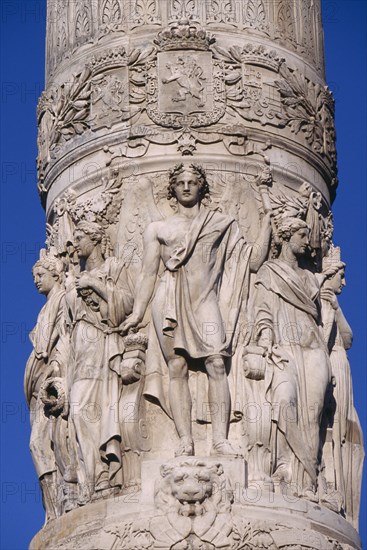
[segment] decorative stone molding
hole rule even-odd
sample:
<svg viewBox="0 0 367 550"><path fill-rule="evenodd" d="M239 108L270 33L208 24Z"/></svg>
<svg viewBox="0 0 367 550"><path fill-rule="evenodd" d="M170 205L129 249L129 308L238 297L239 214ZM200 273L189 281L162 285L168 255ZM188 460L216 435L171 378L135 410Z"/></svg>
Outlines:
<svg viewBox="0 0 367 550"><path fill-rule="evenodd" d="M247 0L246 4L244 8L244 22L246 27L262 32L269 35L269 22L268 15L266 7L266 3L262 0Z"/></svg>

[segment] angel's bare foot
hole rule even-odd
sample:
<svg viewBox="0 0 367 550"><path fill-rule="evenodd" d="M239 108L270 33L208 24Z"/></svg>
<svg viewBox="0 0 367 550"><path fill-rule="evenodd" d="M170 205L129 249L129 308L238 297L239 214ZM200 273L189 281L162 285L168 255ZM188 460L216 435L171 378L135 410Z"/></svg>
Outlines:
<svg viewBox="0 0 367 550"><path fill-rule="evenodd" d="M241 449L237 449L230 443L228 439L224 439L224 440L213 442L212 448L210 452L211 456L223 456L227 455L232 456L242 456L242 454Z"/></svg>
<svg viewBox="0 0 367 550"><path fill-rule="evenodd" d="M194 456L194 443L191 437L183 437L181 439L180 437L180 442L179 446L175 452L175 457L184 456Z"/></svg>

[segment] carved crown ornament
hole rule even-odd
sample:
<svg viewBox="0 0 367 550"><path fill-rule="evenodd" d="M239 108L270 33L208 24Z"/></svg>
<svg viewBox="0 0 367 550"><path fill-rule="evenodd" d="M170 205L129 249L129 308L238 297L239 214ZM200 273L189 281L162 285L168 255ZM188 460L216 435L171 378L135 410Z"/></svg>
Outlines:
<svg viewBox="0 0 367 550"><path fill-rule="evenodd" d="M160 51L183 50L196 50L209 51L210 46L217 40L197 23L193 22L185 18L178 21L173 22L165 29L158 33L157 37L154 40Z"/></svg>
<svg viewBox="0 0 367 550"><path fill-rule="evenodd" d="M125 47L118 47L120 48L111 49L107 50L99 56L93 56L88 64L88 66L93 73L101 72L115 67L128 66L129 59Z"/></svg>
<svg viewBox="0 0 367 550"><path fill-rule="evenodd" d="M279 71L280 64L286 60L278 55L276 50L267 48L262 45L256 45L249 43L243 47L242 52L242 61L247 64L254 65L262 66L271 70L275 72Z"/></svg>

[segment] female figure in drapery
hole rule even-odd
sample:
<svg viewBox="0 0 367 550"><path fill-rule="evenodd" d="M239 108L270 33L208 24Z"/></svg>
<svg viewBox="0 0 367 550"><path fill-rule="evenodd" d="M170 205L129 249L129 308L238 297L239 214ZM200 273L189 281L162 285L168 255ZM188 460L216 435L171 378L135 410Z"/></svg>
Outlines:
<svg viewBox="0 0 367 550"><path fill-rule="evenodd" d="M67 353L68 349L64 332L63 306L65 293L63 286L63 263L50 253L42 249L40 258L33 267L33 275L36 286L39 292L47 297L47 301L39 313L36 325L30 335L33 350L28 360L25 373L24 385L27 402L30 409L31 429L30 447L33 460L42 490L44 506L46 511L46 520L52 519L58 515L57 508L57 466L52 438L54 420L46 412L41 397L42 384L53 376L63 376L67 361Z"/></svg>
<svg viewBox="0 0 367 550"><path fill-rule="evenodd" d="M80 261L81 274L75 278L71 275L67 278L66 291L67 314L71 340L71 355L68 373L68 382L70 406L70 428L77 443L78 463L79 505L89 501L97 492L123 486L120 401L122 389L121 375L121 364L124 347L123 340L117 328L131 311L133 301L132 284L125 264L112 257L109 239L104 229L98 223L81 221L74 232L75 247Z"/></svg>
<svg viewBox="0 0 367 550"><path fill-rule="evenodd" d="M274 482L291 483L295 494L316 500L317 482L321 463L320 452L320 426L325 397L331 374L330 363L323 337L319 298L319 281L316 275L302 266L309 244L309 226L299 218L284 218L279 226L280 253L277 259L267 261L259 270L255 284L256 288L254 299L254 344L262 349L267 362L264 375L265 400L270 403L271 427L268 444L271 457L269 474Z"/></svg>
<svg viewBox="0 0 367 550"><path fill-rule="evenodd" d="M321 290L322 311L325 339L329 350L332 373L332 390L327 410L328 432L324 448L325 472L326 480L330 489L336 491L340 501L340 506L347 519L358 529L359 505L361 489L363 458L364 460L363 437L358 416L353 403L353 392L351 371L346 351L352 346L352 331L339 305L337 297L345 285L345 264L340 261L340 248L332 248L324 259L323 266L325 271L332 266L337 269L334 276L326 280Z"/></svg>

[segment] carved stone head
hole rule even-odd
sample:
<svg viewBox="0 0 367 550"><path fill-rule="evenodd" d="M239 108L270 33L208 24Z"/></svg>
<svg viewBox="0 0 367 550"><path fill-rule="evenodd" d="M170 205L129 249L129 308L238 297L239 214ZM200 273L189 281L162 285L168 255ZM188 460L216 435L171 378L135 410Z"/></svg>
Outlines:
<svg viewBox="0 0 367 550"><path fill-rule="evenodd" d="M309 249L310 241L310 226L303 220L296 217L285 217L280 220L278 227L278 236L279 242L277 246L279 255L283 254L287 251L293 256L299 257L305 255Z"/></svg>
<svg viewBox="0 0 367 550"><path fill-rule="evenodd" d="M64 270L63 262L50 253L48 253L43 249L40 254L40 259L33 265L32 271L35 284L39 292L47 296L55 285L60 283L62 279Z"/></svg>
<svg viewBox="0 0 367 550"><path fill-rule="evenodd" d="M99 224L95 222L81 221L77 226L74 232L74 243L77 254L81 258L88 258L96 246L100 245L103 258L111 257L112 251L110 240L104 228Z"/></svg>
<svg viewBox="0 0 367 550"><path fill-rule="evenodd" d="M178 182L179 178L184 172L188 172L192 174L194 180L198 181L199 189L199 199L200 201L210 193L209 185L208 184L205 171L202 166L192 163L188 165L181 163L175 166L169 173L169 181L167 198L170 200L172 198L176 198L176 186Z"/></svg>
<svg viewBox="0 0 367 550"><path fill-rule="evenodd" d="M294 233L301 229L306 229L310 230L308 224L303 220L299 218L293 217L287 217L282 219L279 225L278 232L279 237L283 241L289 241Z"/></svg>
<svg viewBox="0 0 367 550"><path fill-rule="evenodd" d="M334 247L332 244L327 255L323 259L323 272L326 274L331 271L335 271L333 275L328 277L324 283L324 288L330 289L336 294L340 294L342 290L346 284L345 277L345 270L346 264L341 261L341 253L339 247Z"/></svg>

